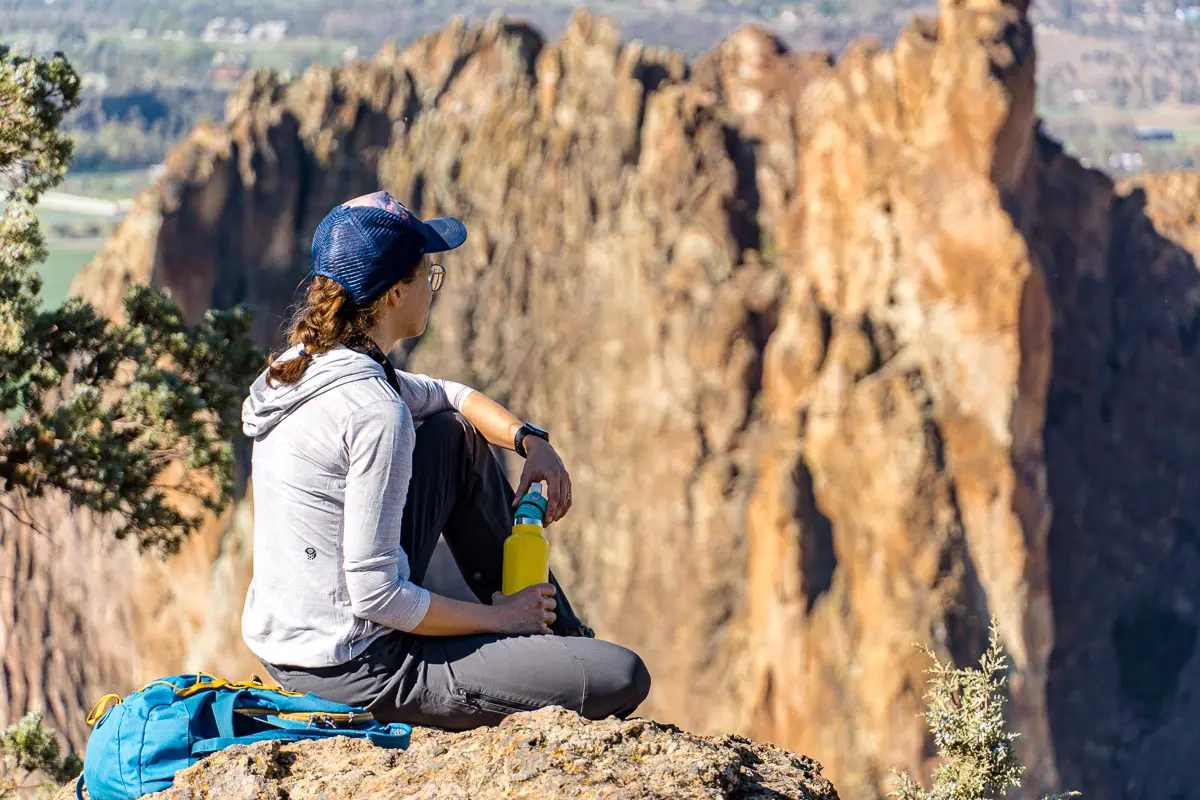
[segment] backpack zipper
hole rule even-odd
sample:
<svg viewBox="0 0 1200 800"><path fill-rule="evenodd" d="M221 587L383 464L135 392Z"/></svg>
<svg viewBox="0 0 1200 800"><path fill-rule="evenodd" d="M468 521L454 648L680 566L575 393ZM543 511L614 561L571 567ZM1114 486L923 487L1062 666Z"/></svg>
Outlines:
<svg viewBox="0 0 1200 800"><path fill-rule="evenodd" d="M235 709L236 713L249 717L274 716L290 721L306 722L311 725L322 724L333 726L340 723L352 725L357 722L369 722L374 721L373 713L364 711L360 712L278 712L268 709L249 709Z"/></svg>

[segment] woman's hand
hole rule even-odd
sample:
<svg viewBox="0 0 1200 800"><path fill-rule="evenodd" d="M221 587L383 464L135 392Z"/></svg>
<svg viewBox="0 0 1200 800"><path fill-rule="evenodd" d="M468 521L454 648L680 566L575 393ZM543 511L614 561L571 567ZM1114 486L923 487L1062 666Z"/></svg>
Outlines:
<svg viewBox="0 0 1200 800"><path fill-rule="evenodd" d="M572 504L570 477L562 461L550 443L540 438L530 436L525 439L527 456L513 506L514 510L532 483L541 480L546 482L547 515L543 523L547 526L565 516Z"/></svg>
<svg viewBox="0 0 1200 800"><path fill-rule="evenodd" d="M531 586L513 595L507 595L497 592L492 595L492 606L497 616L497 632L517 635L540 634L551 634L550 626L556 619L556 602L555 598L556 590L552 584L546 583Z"/></svg>

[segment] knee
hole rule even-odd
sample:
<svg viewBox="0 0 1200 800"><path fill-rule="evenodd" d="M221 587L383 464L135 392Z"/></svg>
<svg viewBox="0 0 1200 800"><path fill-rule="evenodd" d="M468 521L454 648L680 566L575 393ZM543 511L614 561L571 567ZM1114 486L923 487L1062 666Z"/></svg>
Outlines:
<svg viewBox="0 0 1200 800"><path fill-rule="evenodd" d="M651 687L651 676L642 658L630 650L631 660L626 688L622 698L630 713L643 703L648 697Z"/></svg>
<svg viewBox="0 0 1200 800"><path fill-rule="evenodd" d="M450 470L461 469L460 478L468 481L471 471L486 463L483 459L491 454L490 446L486 439L469 420L456 410L446 410L425 417L417 428L414 455L416 461L439 463Z"/></svg>
<svg viewBox="0 0 1200 800"><path fill-rule="evenodd" d="M620 717L628 716L646 700L651 688L651 676L643 660L633 651L611 644L612 651L606 655L606 674L603 678L592 681L591 686L594 693L587 716L594 718L602 718L613 715Z"/></svg>
<svg viewBox="0 0 1200 800"><path fill-rule="evenodd" d="M438 412L423 418L417 428L418 435L427 438L447 439L463 438L469 434L474 434L475 430L469 421L459 412L455 410L447 410Z"/></svg>
<svg viewBox="0 0 1200 800"><path fill-rule="evenodd" d="M416 441L418 446L435 448L440 451L458 450L466 446L470 449L474 449L474 442L481 437L475 427L457 410L446 410L424 417L416 429Z"/></svg>

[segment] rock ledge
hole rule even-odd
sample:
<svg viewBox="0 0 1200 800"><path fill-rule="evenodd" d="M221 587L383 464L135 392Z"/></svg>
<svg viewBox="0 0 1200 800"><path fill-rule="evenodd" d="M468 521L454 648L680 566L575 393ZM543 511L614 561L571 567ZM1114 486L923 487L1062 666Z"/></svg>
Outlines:
<svg viewBox="0 0 1200 800"><path fill-rule="evenodd" d="M290 744L266 742L231 748L179 773L172 790L148 796L147 800L329 800L381 800L451 798L542 798L592 800L626 798L725 798L741 800L836 800L837 794L814 760L737 736L700 737L671 726L640 719L590 722L560 707L511 716L501 725L457 734L418 727L408 751L383 750L363 741L343 738ZM73 798L73 786L60 790L57 800Z"/></svg>

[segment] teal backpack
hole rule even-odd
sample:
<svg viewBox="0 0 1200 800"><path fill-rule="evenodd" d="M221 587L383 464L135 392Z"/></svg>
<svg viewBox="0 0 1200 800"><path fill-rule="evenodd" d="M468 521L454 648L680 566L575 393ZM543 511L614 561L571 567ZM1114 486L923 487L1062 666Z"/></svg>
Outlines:
<svg viewBox="0 0 1200 800"><path fill-rule="evenodd" d="M412 728L404 723L380 724L366 710L336 703L310 693L301 694L265 685L258 679L233 683L201 673L160 678L128 696L105 695L88 714L88 723L94 727L89 738L83 772L76 785L76 797L82 800L84 783L92 800L133 800L171 787L176 772L225 747L270 739L290 741L345 736L365 738L384 748L407 748Z"/></svg>

